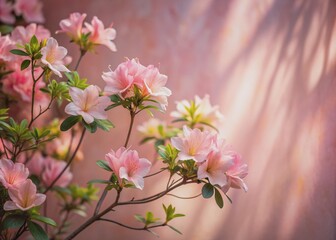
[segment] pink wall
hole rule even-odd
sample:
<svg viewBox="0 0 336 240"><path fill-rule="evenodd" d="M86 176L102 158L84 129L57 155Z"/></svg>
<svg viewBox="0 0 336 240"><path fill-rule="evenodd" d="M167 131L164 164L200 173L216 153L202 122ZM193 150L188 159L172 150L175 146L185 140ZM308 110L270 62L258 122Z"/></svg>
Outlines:
<svg viewBox="0 0 336 240"><path fill-rule="evenodd" d="M168 111L174 109L174 101L199 95L210 94L212 102L218 104L226 118L222 130L231 144L240 152L249 165L250 171L247 181L249 193L230 191L234 203L219 210L213 200L178 200L168 196L157 203L130 209L119 208L112 216L130 225L137 224L131 215L151 210L162 216L161 203L173 203L179 211L185 213L187 217L175 221L174 225L184 233L182 237L168 229L157 229L162 239L336 239L336 100L335 96L336 82L336 2L332 0L283 0L235 1L206 0L200 1L155 1L135 0L131 1L45 0L45 9L48 27L53 31L58 29L58 22L75 11L88 13L88 20L96 14L107 24L113 22L117 32L117 54L100 47L97 55L88 55L78 70L93 83L103 86L101 71L107 71L109 64L114 68L127 57L138 57L142 63L160 65L160 71L169 77L168 87L173 90ZM85 160L76 167L77 180L83 183L93 178L106 178L106 174L95 166L95 161L102 158L111 148L116 148L123 143L128 122L128 114L123 109L110 111L110 119L118 126L109 133L90 134L84 144ZM115 239L157 239L149 233L127 230L111 224L103 223L94 225L81 234L78 239ZM146 193L155 193L163 186L164 180L157 178L145 183ZM182 189L176 192L187 197L199 192L199 187ZM68 46L75 59L78 54L75 47L67 44L68 38L58 35L61 44ZM137 189L122 196L126 199L144 194ZM143 146L139 148L143 156L151 158L153 153ZM134 133L130 142L136 148L140 136ZM144 112L137 122L148 118ZM84 220L78 217L78 223Z"/></svg>

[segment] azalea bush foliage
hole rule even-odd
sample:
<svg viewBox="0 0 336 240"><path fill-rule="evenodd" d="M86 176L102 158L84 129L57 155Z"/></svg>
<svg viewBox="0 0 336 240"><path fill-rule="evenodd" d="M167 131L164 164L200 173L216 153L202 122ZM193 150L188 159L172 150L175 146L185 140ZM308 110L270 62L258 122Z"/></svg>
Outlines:
<svg viewBox="0 0 336 240"><path fill-rule="evenodd" d="M73 62L66 48L61 46L48 29L38 24L43 22L44 18L41 12L41 2L20 0L10 1L0 0L0 20L1 24L0 51L0 217L1 224L0 231L1 239L18 239L25 234L37 239L73 239L94 222L104 221L134 230L140 230L152 232L154 228L168 227L177 232L182 233L173 226L173 219L185 216L171 204L167 205L161 202L162 197L168 195L179 197L172 193L175 189L191 184L200 186L200 194L188 198L201 196L214 199L213 203L222 209L225 201L231 201L227 194L230 188L248 190L243 178L247 175L247 166L240 157L221 136L216 127L224 119L217 106L212 106L209 95L176 102L176 110L170 113L172 121L168 123L153 117L156 111L165 112L172 92L166 85L168 78L153 65L143 66L137 58L127 59L114 69L106 67L106 72L97 74L106 85L101 89L79 74L77 70L83 57L88 57L98 47L105 47L112 51L117 51L114 41L117 31L111 27L106 27L98 17L94 17L88 23L86 14L73 13L66 19L60 21L58 34L66 34L72 43L78 45L79 57ZM99 129L113 133L114 124L108 119L108 111L113 112L115 108L122 108L129 113L130 123L125 132L125 144L106 153L103 160L96 159L97 167L109 172L110 177L106 179L88 179L87 185L81 186L73 182L72 168L76 161L87 161L80 148L87 134L95 134ZM141 144L151 144L157 153L153 159L146 159L135 149L136 145L129 146L135 118L142 112L148 112L151 116L148 121L140 124L137 129L144 135ZM135 214L134 222L124 223L119 221L116 207L144 204L153 201L163 205L162 213L147 211L145 215ZM141 198L126 200L121 196L127 191L146 190L145 183L158 174L167 179L160 192ZM47 200L54 197L58 203L59 219L53 219L48 216ZM74 213L83 217L82 224L76 229L71 228L71 217ZM107 195L114 195L114 201L102 207ZM157 172L150 171L153 164L160 164L161 169ZM87 208L90 204L95 211L88 213ZM163 214L164 218L155 217Z"/></svg>

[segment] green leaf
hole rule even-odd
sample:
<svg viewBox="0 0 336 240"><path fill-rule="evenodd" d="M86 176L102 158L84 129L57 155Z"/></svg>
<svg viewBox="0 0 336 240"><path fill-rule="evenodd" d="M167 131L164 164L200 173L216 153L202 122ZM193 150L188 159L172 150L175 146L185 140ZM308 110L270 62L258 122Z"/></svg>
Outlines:
<svg viewBox="0 0 336 240"><path fill-rule="evenodd" d="M0 25L0 31L1 35L5 35L11 33L13 29L13 27L9 25Z"/></svg>
<svg viewBox="0 0 336 240"><path fill-rule="evenodd" d="M112 109L116 107L121 105L123 103L119 102L117 103L115 103L111 105L106 108L105 107L105 111L111 110Z"/></svg>
<svg viewBox="0 0 336 240"><path fill-rule="evenodd" d="M24 60L21 64L21 71L27 68L27 66L28 68L30 64L30 60Z"/></svg>
<svg viewBox="0 0 336 240"><path fill-rule="evenodd" d="M90 124L87 123L83 120L84 127L91 133L95 133L97 130L97 126L98 126L96 122L95 121Z"/></svg>
<svg viewBox="0 0 336 240"><path fill-rule="evenodd" d="M105 131L109 131L110 129L115 127L112 122L106 119L95 119L96 124L97 122L97 127L100 128Z"/></svg>
<svg viewBox="0 0 336 240"><path fill-rule="evenodd" d="M112 102L120 102L122 100L119 95L115 94L116 95L112 95L108 98L110 98Z"/></svg>
<svg viewBox="0 0 336 240"><path fill-rule="evenodd" d="M56 222L53 219L39 215L32 215L31 218L40 222L42 222L55 227L57 226Z"/></svg>
<svg viewBox="0 0 336 240"><path fill-rule="evenodd" d="M78 122L81 120L81 116L71 116L67 118L62 122L62 123L60 127L61 131L66 131L68 130Z"/></svg>
<svg viewBox="0 0 336 240"><path fill-rule="evenodd" d="M103 160L98 160L96 163L98 166L105 170L112 172L112 170L109 166L107 162Z"/></svg>
<svg viewBox="0 0 336 240"><path fill-rule="evenodd" d="M202 196L205 198L211 198L213 196L214 192L214 188L210 183L206 183L202 188Z"/></svg>
<svg viewBox="0 0 336 240"><path fill-rule="evenodd" d="M181 232L177 229L174 227L170 225L166 225L176 232L182 235L183 235L182 232Z"/></svg>
<svg viewBox="0 0 336 240"><path fill-rule="evenodd" d="M219 208L223 208L224 204L224 202L221 194L217 188L215 188L215 198L216 204L217 204Z"/></svg>
<svg viewBox="0 0 336 240"><path fill-rule="evenodd" d="M34 53L39 50L39 43L37 38L34 34L30 40L30 45L31 49Z"/></svg>
<svg viewBox="0 0 336 240"><path fill-rule="evenodd" d="M48 236L42 227L38 224L34 222L28 222L28 228L35 240L47 240L49 239Z"/></svg>
<svg viewBox="0 0 336 240"><path fill-rule="evenodd" d="M19 49L14 49L10 50L11 53L16 55L25 56L29 56L29 54Z"/></svg>
<svg viewBox="0 0 336 240"><path fill-rule="evenodd" d="M87 183L90 184L96 183L107 184L111 184L111 182L107 180L99 179L95 179L91 180Z"/></svg>
<svg viewBox="0 0 336 240"><path fill-rule="evenodd" d="M145 224L146 224L146 219L142 216L138 214L135 214L134 216L136 220Z"/></svg>
<svg viewBox="0 0 336 240"><path fill-rule="evenodd" d="M67 81L68 86L72 87L76 87L82 89L82 90L89 86L86 82L87 82L87 79L83 78L84 79L81 79L78 73L79 72L74 71L76 72L65 73L65 74L68 79L68 83Z"/></svg>
<svg viewBox="0 0 336 240"><path fill-rule="evenodd" d="M2 230L10 228L18 228L22 226L25 222L26 218L24 216L15 214L14 214L7 216L1 224L1 228Z"/></svg>

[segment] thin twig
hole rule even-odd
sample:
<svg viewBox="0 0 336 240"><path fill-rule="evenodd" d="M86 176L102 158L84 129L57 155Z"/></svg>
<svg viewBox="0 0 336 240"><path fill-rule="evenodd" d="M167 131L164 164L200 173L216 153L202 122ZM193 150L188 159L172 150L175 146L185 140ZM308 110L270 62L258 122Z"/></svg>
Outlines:
<svg viewBox="0 0 336 240"><path fill-rule="evenodd" d="M166 170L166 168L162 169L159 171L155 173L144 176L144 178L148 178L156 175Z"/></svg>
<svg viewBox="0 0 336 240"><path fill-rule="evenodd" d="M84 127L79 141L76 148L71 157L64 168L63 169L53 181L47 188L44 192L44 194L50 190L55 184L66 170L71 164L76 155L83 140L86 131L86 127L85 129Z"/></svg>
<svg viewBox="0 0 336 240"><path fill-rule="evenodd" d="M168 224L164 223L157 225L143 227L139 228L140 227L135 227L129 226L113 220L104 218L99 218L98 220L114 223L115 224L129 229L136 230L147 230L151 228L153 228L162 227L167 225Z"/></svg>
<svg viewBox="0 0 336 240"><path fill-rule="evenodd" d="M125 149L127 147L130 137L134 122L135 115L135 111L130 110L130 116L131 118L129 127L126 139L124 145ZM97 215L105 198L106 198L108 190L108 186L106 186L99 200L98 201L93 215Z"/></svg>
<svg viewBox="0 0 336 240"><path fill-rule="evenodd" d="M202 195L203 194L199 194L191 197L181 197L173 194L169 194L169 193L165 195L170 196L177 198L187 200L189 199L193 199L198 197Z"/></svg>

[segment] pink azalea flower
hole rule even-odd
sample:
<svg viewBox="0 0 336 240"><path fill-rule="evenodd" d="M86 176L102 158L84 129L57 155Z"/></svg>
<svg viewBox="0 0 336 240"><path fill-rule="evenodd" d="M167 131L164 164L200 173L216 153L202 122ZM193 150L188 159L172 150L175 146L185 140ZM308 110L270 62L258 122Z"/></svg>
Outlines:
<svg viewBox="0 0 336 240"><path fill-rule="evenodd" d="M119 171L123 163L124 159L124 155L128 154L127 153L127 151L125 147L122 147L117 150L118 151L111 150L110 152L105 155L105 159L109 166L115 174L117 177L120 184L122 181L120 176Z"/></svg>
<svg viewBox="0 0 336 240"><path fill-rule="evenodd" d="M243 179L247 176L248 172L248 168L247 164L242 163L241 158L238 154L237 154L233 152L230 153L233 159L233 161L231 165L227 171L226 172L228 182L224 187L223 185L222 190L225 194L229 189L230 187L239 189L243 189L246 193L248 189L248 188Z"/></svg>
<svg viewBox="0 0 336 240"><path fill-rule="evenodd" d="M41 49L42 59L41 57L41 62L49 67L50 70L60 77L62 77L61 73L59 72L70 72L70 70L65 67L64 64L63 59L66 57L67 53L67 49L59 46L57 40L51 37L50 37L47 42L46 46Z"/></svg>
<svg viewBox="0 0 336 240"><path fill-rule="evenodd" d="M173 137L171 140L173 146L180 151L178 155L178 160L187 160L191 159L195 161L200 163L205 161L207 156L212 149L212 142L213 144L212 138L213 138L210 132L206 131L202 132L201 130L197 129L191 129L186 126L183 126L183 137Z"/></svg>
<svg viewBox="0 0 336 240"><path fill-rule="evenodd" d="M50 186L52 183L61 172L64 168L66 166L66 162L57 160L53 158L49 157L48 157L44 159L45 163L44 164L44 170L42 174L42 180L45 186ZM54 186L66 187L71 181L73 176L69 169L70 168L68 168L57 181Z"/></svg>
<svg viewBox="0 0 336 240"><path fill-rule="evenodd" d="M139 158L138 153L138 152L134 150L130 150L126 155L123 162L122 166L121 166L119 171L120 175L120 177L132 182L133 182L136 187L140 189L143 189L144 185L144 179L143 177L150 171L151 163L150 161L145 158Z"/></svg>
<svg viewBox="0 0 336 240"><path fill-rule="evenodd" d="M43 156L38 152L34 154L33 157L26 165L29 170L30 174L37 175L35 176L40 176L42 173L44 169L45 160Z"/></svg>
<svg viewBox="0 0 336 240"><path fill-rule="evenodd" d="M158 69L150 64L142 73L143 77L142 75L143 82L138 82L134 83L137 84L140 88L142 92L143 96L151 96L152 99L157 101L160 105L163 110L165 110L167 105L168 105L167 97L171 95L172 94L171 90L166 87L165 87L167 80L167 76L160 73Z"/></svg>
<svg viewBox="0 0 336 240"><path fill-rule="evenodd" d="M133 90L133 86L134 82L143 82L140 75L146 68L142 65L141 65L137 59L131 59L133 60L128 60L118 65L115 71L110 70L110 72L104 72L102 76L103 79L106 83L104 90L105 93L110 94L119 94L124 97L128 95Z"/></svg>
<svg viewBox="0 0 336 240"><path fill-rule="evenodd" d="M28 68L22 71L20 70L19 65L13 65L15 70L13 73L6 75L3 81L3 91L8 94L25 102L31 102L32 96L32 88L33 80L31 74L31 70L32 69ZM40 91L38 91L46 85L43 81L38 81L36 85L35 98L36 102L42 105L48 101L47 95ZM42 71L40 68L36 68L34 75L36 76L40 75Z"/></svg>
<svg viewBox="0 0 336 240"><path fill-rule="evenodd" d="M48 39L50 36L50 31L42 26L43 25L38 25L34 23L32 23L25 27L21 26L19 26L15 27L11 34L11 39L21 44L28 43L29 43L32 36L34 35L37 37L38 41L42 41L44 39Z"/></svg>
<svg viewBox="0 0 336 240"><path fill-rule="evenodd" d="M20 209L18 210L26 211L33 207L41 205L45 200L46 199L46 195L38 193L36 193L37 191L35 184L29 179L27 179L27 180L21 183L14 188L9 189L9 191L8 191L11 201L6 201L4 205L4 210L7 211L15 210Z"/></svg>
<svg viewBox="0 0 336 240"><path fill-rule="evenodd" d="M219 186L223 186L228 183L227 182L227 178L225 174L225 173L232 164L232 158L230 155L226 155L221 152L222 151L216 150L212 150L208 155L206 161L205 161L199 165L197 175L198 179L201 179L208 178L210 183L214 185L218 184Z"/></svg>
<svg viewBox="0 0 336 240"><path fill-rule="evenodd" d="M83 22L87 15L85 14L81 14L77 12L70 14L70 18L66 19L61 20L59 25L60 25L61 30L59 30L55 33L59 33L63 32L67 34L75 42L81 39L82 32L82 28Z"/></svg>
<svg viewBox="0 0 336 240"><path fill-rule="evenodd" d="M18 57L17 56L11 53L10 54L10 50L14 49L15 47L15 42L11 40L9 36L7 35L2 37L0 32L0 64L1 62L5 62L16 61L14 60Z"/></svg>
<svg viewBox="0 0 336 240"><path fill-rule="evenodd" d="M12 3L7 2L7 0L0 0L0 21L5 22L3 23L14 24L15 22L15 17L12 13L13 7L11 4Z"/></svg>
<svg viewBox="0 0 336 240"><path fill-rule="evenodd" d="M167 131L167 126L166 122L160 120L156 118L152 118L150 119L142 124L143 125L138 126L138 131L142 133L144 137L148 137L163 138L165 135Z"/></svg>
<svg viewBox="0 0 336 240"><path fill-rule="evenodd" d="M14 163L13 161L6 159L0 159L0 181L5 188L11 188L25 181L26 181L27 177L28 177L29 173L28 169L21 163Z"/></svg>
<svg viewBox="0 0 336 240"><path fill-rule="evenodd" d="M93 122L95 118L98 119L107 119L107 114L104 109L110 104L110 99L106 96L99 96L99 87L91 85L84 90L78 89L80 88L71 87L69 92L73 102L69 103L65 108L65 112L68 114L78 116L76 115L81 115L85 122L89 124Z"/></svg>
<svg viewBox="0 0 336 240"><path fill-rule="evenodd" d="M121 184L123 179L133 182L136 187L143 190L144 184L144 176L150 171L151 163L150 161L144 158L139 158L137 151L133 150L127 150L123 147L114 152L113 150L105 155L105 159L111 168L118 178L119 183Z"/></svg>
<svg viewBox="0 0 336 240"><path fill-rule="evenodd" d="M22 15L26 22L33 22L42 23L45 21L44 17L42 13L42 4L40 1L36 0L16 0L14 6L15 13L20 16L21 15Z"/></svg>
<svg viewBox="0 0 336 240"><path fill-rule="evenodd" d="M219 111L219 106L211 106L210 99L209 95L205 95L205 96L202 100L199 96L195 96L195 99L191 101L184 100L176 102L176 106L177 110L172 112L171 116L175 118L183 118L190 122L199 123L205 123L216 126L224 117Z"/></svg>
<svg viewBox="0 0 336 240"><path fill-rule="evenodd" d="M86 29L84 30L90 32L89 38L89 42L93 44L99 44L104 45L110 49L112 51L116 51L116 47L112 40L114 40L116 36L116 30L113 28L107 28L105 29L104 25L101 20L99 20L96 16L92 18L91 24L85 22Z"/></svg>

